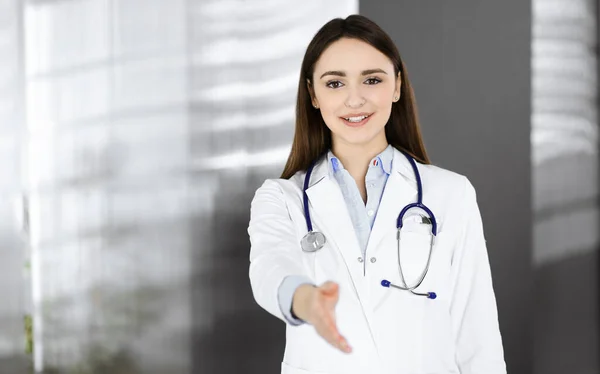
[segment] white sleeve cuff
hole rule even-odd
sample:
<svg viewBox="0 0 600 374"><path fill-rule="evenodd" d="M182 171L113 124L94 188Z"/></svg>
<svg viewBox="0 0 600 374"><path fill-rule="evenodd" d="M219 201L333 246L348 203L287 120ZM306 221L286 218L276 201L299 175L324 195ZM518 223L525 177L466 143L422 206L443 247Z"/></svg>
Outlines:
<svg viewBox="0 0 600 374"><path fill-rule="evenodd" d="M278 291L278 298L279 306L284 317L288 323L295 326L306 323L303 320L293 317L291 312L293 297L295 292L298 287L303 284L309 284L314 285L312 281L308 277L302 276L287 276L280 285Z"/></svg>

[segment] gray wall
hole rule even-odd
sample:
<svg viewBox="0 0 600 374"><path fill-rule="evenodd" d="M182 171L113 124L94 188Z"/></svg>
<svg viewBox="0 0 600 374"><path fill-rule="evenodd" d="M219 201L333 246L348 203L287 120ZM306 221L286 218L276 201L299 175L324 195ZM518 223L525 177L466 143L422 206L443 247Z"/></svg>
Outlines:
<svg viewBox="0 0 600 374"><path fill-rule="evenodd" d="M534 0L532 16L532 157L533 255L535 292L534 321L534 373L547 374L578 373L597 373L599 369L598 255L600 211L598 200L598 182L597 31L597 0Z"/></svg>
<svg viewBox="0 0 600 374"><path fill-rule="evenodd" d="M532 373L532 294L533 278L531 262L532 234L531 210L530 123L530 71L531 15L530 2L519 0L488 2L470 0L457 2L364 1L360 3L360 13L371 18L389 32L399 48L411 77L420 111L425 141L433 163L468 176L476 188L483 219L492 269L508 371L512 374Z"/></svg>

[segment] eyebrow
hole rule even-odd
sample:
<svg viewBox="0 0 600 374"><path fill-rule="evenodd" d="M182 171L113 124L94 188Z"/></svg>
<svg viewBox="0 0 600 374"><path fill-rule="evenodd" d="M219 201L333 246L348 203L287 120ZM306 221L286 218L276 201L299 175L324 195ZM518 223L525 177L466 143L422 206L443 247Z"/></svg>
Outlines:
<svg viewBox="0 0 600 374"><path fill-rule="evenodd" d="M382 73L387 75L387 74L384 70L377 68L375 69L370 69L362 71L361 75L364 76L376 73ZM321 75L320 79L327 75L332 75L336 76L345 77L346 75L347 74L343 71L328 71Z"/></svg>

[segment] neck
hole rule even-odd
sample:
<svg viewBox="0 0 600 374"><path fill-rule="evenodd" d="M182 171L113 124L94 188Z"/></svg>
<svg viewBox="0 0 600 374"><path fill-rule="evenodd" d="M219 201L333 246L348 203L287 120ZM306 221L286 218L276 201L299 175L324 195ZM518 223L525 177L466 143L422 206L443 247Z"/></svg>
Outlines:
<svg viewBox="0 0 600 374"><path fill-rule="evenodd" d="M332 152L341 162L344 167L355 180L359 183L364 183L369 164L371 160L388 146L387 140L384 138L382 141L356 145L357 144L346 144L334 141L332 148Z"/></svg>

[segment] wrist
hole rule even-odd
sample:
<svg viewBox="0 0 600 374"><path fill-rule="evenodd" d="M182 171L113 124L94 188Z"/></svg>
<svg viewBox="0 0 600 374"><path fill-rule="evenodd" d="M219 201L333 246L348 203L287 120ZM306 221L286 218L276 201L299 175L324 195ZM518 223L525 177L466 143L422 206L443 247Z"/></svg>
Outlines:
<svg viewBox="0 0 600 374"><path fill-rule="evenodd" d="M294 293L292 300L292 306L291 310L292 314L297 318L307 322L308 318L306 305L308 300L311 293L315 287L309 284L303 284L298 287Z"/></svg>

